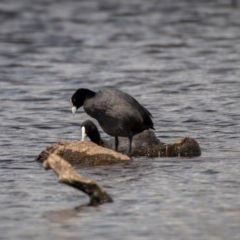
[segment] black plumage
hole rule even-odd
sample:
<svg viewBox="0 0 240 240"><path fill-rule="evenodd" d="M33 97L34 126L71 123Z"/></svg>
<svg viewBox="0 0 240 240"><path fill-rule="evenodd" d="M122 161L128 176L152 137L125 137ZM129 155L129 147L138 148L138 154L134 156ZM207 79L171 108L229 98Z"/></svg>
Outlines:
<svg viewBox="0 0 240 240"><path fill-rule="evenodd" d="M88 89L82 89L77 90L73 95L71 99L73 106L72 111L74 116L77 109L82 106L87 114L97 120L99 124L106 133L110 135L115 137L115 150L117 151L119 142L118 137L128 137L129 141L129 146L128 151L130 154L131 150L132 137L137 134L145 130L154 129L154 125L151 118L152 116L148 110L138 103L138 101L128 94L119 90L111 88L104 88L97 92L94 92Z"/></svg>
<svg viewBox="0 0 240 240"><path fill-rule="evenodd" d="M82 136L82 140L84 140L85 134L88 136L91 141L103 147L109 148L110 149L114 149L114 138L106 139L102 139L100 135L99 131L96 125L90 120L85 120L81 125ZM156 137L153 131L149 130L144 130L144 131L140 133L133 136L132 145L132 151L141 149L142 148L162 144L160 140ZM127 140L127 139L123 137L119 137L119 149L121 152L125 151L128 145Z"/></svg>

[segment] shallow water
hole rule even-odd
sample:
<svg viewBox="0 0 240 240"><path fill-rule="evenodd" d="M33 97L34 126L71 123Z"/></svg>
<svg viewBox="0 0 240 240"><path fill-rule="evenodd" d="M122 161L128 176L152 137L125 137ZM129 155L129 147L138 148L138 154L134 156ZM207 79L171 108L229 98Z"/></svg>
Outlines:
<svg viewBox="0 0 240 240"><path fill-rule="evenodd" d="M239 158L240 110L240 9L231 8L228 0L216 1L147 1L139 0L123 1L109 0L63 1L51 0L38 2L13 0L0 2L0 117L1 121L0 130L0 184L0 227L1 239L184 239L240 239L240 163ZM84 207L89 198L82 193L58 183L53 171L45 171L34 159L48 144L62 140L72 141L80 138L80 123L89 118L82 109L72 118L69 98L77 88L84 87L96 90L106 86L112 86L130 93L153 114L157 136L165 143L186 136L197 139L202 149L202 156L197 158L137 158L130 164L77 169L85 176L98 181L114 199L114 203L95 207Z"/></svg>

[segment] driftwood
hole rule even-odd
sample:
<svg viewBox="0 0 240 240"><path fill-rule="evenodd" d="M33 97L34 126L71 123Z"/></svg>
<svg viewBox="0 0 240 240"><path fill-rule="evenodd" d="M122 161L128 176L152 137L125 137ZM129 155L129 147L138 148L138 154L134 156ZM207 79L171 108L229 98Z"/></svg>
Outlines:
<svg viewBox="0 0 240 240"><path fill-rule="evenodd" d="M178 156L183 157L196 157L201 155L201 150L199 145L197 141L191 138L186 137L177 140L171 143L164 145L162 149L162 157L174 157Z"/></svg>
<svg viewBox="0 0 240 240"><path fill-rule="evenodd" d="M108 165L123 162L128 162L132 159L129 157L138 157L142 156L151 157L196 157L201 155L201 150L199 145L197 141L191 138L186 137L177 140L168 144L164 144L160 142L157 144L136 149L128 156L110 149L99 146L94 143L90 141L61 142L55 143L51 145L46 147L46 149L42 151L36 159L38 162L43 162L53 153L59 156L68 162L73 165L83 166L87 166Z"/></svg>
<svg viewBox="0 0 240 240"><path fill-rule="evenodd" d="M70 163L77 164L92 165L111 164L119 162L126 162L131 161L129 157L106 148L101 147L89 141L79 141L71 143L65 142L56 143L49 146L37 157L37 161L43 162L43 167L46 169L52 169L58 177L58 181L66 184L84 192L90 197L90 201L89 205L96 205L109 202L113 202L111 198L98 183L92 180L84 178L73 169ZM132 152L131 156L166 157L175 157L179 156L184 157L195 157L201 155L201 150L196 140L189 138L182 138L168 144L160 143L156 145L141 148Z"/></svg>
<svg viewBox="0 0 240 240"><path fill-rule="evenodd" d="M199 145L197 141L191 138L186 137L177 140L168 144L159 143L158 145L149 146L136 150L135 149L131 155L131 156L135 157L139 156L158 157L196 157L201 155L201 150Z"/></svg>
<svg viewBox="0 0 240 240"><path fill-rule="evenodd" d="M84 192L85 193L90 196L90 201L89 205L97 205L110 202L114 201L111 198L104 190L99 184L92 180L85 178L79 174L73 169L71 165L62 159L62 158L55 154L51 154L43 164L44 169L51 169L55 172L58 177L58 181L62 183L66 184Z"/></svg>
<svg viewBox="0 0 240 240"><path fill-rule="evenodd" d="M75 165L93 166L102 165L108 165L121 162L126 162L130 161L130 157L126 155L116 152L113 150L101 147L92 142L88 141L76 141L74 142L58 142L46 147L47 148L40 153L40 155L35 159L40 162L44 162L50 154L54 153L61 157L68 162Z"/></svg>

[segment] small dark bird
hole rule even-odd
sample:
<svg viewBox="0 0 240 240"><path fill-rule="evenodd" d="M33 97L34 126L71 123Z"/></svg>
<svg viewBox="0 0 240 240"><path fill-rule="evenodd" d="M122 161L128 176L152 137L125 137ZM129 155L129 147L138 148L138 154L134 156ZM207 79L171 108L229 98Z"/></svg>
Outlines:
<svg viewBox="0 0 240 240"><path fill-rule="evenodd" d="M71 101L73 106L72 109L72 114L75 114L78 108L83 107L86 113L97 120L99 124L102 128L107 134L115 137L115 150L118 151L118 146L119 142L118 137L128 137L129 140L128 153L131 153L131 148L132 140L133 136L145 130L154 129L154 126L151 118L152 116L150 112L145 108L138 103L133 97L126 93L112 88L105 88L97 92L94 92L88 89L81 88L76 91L72 96Z"/></svg>
<svg viewBox="0 0 240 240"><path fill-rule="evenodd" d="M101 138L99 131L96 125L90 120L86 120L81 124L82 140L83 141L86 135L90 138L91 141L103 147L104 147L112 149L114 148L114 138L111 138L107 140ZM145 147L162 144L160 141L151 130L144 130L144 131L140 133L133 136L132 145L132 150L137 150L142 148ZM127 139L123 137L119 137L119 145L120 151L124 151L127 147Z"/></svg>

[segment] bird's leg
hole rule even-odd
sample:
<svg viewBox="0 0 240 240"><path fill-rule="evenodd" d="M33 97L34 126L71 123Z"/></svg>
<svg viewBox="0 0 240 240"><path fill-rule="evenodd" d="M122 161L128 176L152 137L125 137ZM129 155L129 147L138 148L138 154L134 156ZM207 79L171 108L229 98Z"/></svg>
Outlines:
<svg viewBox="0 0 240 240"><path fill-rule="evenodd" d="M132 136L130 136L129 139L129 145L128 152L130 155L131 151L132 139Z"/></svg>
<svg viewBox="0 0 240 240"><path fill-rule="evenodd" d="M117 152L118 151L118 147L119 141L117 136L115 136L115 151Z"/></svg>

